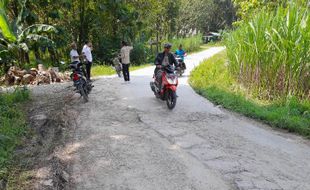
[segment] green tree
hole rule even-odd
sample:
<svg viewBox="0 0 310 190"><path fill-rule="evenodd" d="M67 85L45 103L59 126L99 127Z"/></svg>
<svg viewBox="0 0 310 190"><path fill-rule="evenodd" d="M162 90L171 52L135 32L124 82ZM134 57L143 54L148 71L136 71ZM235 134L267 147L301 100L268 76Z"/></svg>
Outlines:
<svg viewBox="0 0 310 190"><path fill-rule="evenodd" d="M49 44L53 43L47 36L47 34L54 33L57 31L53 26L42 24L35 24L27 26L24 22L27 17L26 6L27 1L22 1L21 6L21 10L16 18L11 22L9 22L6 12L8 5L8 1L2 0L0 2L0 35L1 45L2 49L0 53L4 55L4 57L12 56L14 58L21 64L25 63L25 61L29 63L29 57L28 53L29 51L29 47L32 43Z"/></svg>
<svg viewBox="0 0 310 190"><path fill-rule="evenodd" d="M233 4L230 0L195 0L191 1L181 0L180 3L181 3L180 12L178 20L178 28L180 36L185 36L193 31L199 31L203 33L206 33L210 31L218 31L227 28L231 27L233 22L235 19L235 10Z"/></svg>

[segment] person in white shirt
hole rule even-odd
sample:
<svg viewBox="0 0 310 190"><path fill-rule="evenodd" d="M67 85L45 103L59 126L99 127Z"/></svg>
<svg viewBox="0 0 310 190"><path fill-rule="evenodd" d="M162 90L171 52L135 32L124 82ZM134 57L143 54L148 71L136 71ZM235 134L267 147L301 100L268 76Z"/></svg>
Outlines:
<svg viewBox="0 0 310 190"><path fill-rule="evenodd" d="M77 46L75 42L74 41L71 45L71 49L72 48L70 52L71 63L75 63L75 64L80 62L80 58L79 60L80 57L77 51Z"/></svg>
<svg viewBox="0 0 310 190"><path fill-rule="evenodd" d="M130 53L133 48L132 46L128 46L126 42L122 41L121 56L122 62L123 74L125 82L129 82L130 80L129 68L130 64Z"/></svg>
<svg viewBox="0 0 310 190"><path fill-rule="evenodd" d="M93 59L91 51L92 51L92 43L90 41L86 41L82 51L83 54L86 67L87 79L88 80L90 80L91 72L91 68Z"/></svg>
<svg viewBox="0 0 310 190"><path fill-rule="evenodd" d="M71 49L72 48L70 52L71 64L76 64L76 67L79 67L78 63L79 65L80 63L80 58L84 57L82 56L80 56L77 51L77 45L74 41L71 45ZM82 66L81 68L84 75L85 76L87 76L87 74L84 68Z"/></svg>

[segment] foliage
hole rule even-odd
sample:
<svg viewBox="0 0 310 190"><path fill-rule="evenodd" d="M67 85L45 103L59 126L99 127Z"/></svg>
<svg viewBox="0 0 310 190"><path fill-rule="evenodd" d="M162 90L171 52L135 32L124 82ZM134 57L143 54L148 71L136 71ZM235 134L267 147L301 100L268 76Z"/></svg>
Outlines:
<svg viewBox="0 0 310 190"><path fill-rule="evenodd" d="M227 63L227 57L225 51L216 55L204 62L191 73L190 82L191 86L195 89L195 91L204 96L216 104L219 104L226 108L245 115L252 118L258 119L274 127L278 127L284 129L288 129L289 131L298 133L307 137L310 137L310 100L299 100L295 97L290 97L283 99L272 101L260 101L251 96L251 93L242 87L230 72Z"/></svg>
<svg viewBox="0 0 310 190"><path fill-rule="evenodd" d="M233 0L233 2L237 10L237 13L238 21L234 23L234 24L238 26L245 21L249 21L253 16L254 15L263 11L276 11L279 6L283 6L285 7L291 2L296 3L300 6L305 6L308 1L309 0L274 0L270 1L266 0Z"/></svg>
<svg viewBox="0 0 310 190"><path fill-rule="evenodd" d="M189 53L190 52L192 52L198 50L202 44L202 35L200 34L194 36L186 38L178 38L170 40L173 46L172 48L175 50L177 50L180 44L181 45L182 45L184 50Z"/></svg>
<svg viewBox="0 0 310 190"><path fill-rule="evenodd" d="M0 2L0 26L1 32L4 38L5 38L9 41L14 41L16 40L16 36L15 36L10 28L10 26L8 22L5 10L7 6L7 1L3 0L1 1Z"/></svg>
<svg viewBox="0 0 310 190"><path fill-rule="evenodd" d="M131 51L131 55L130 57L132 64L136 65L145 64L147 60L150 55L150 51L145 44L141 43L137 43L133 44L133 50Z"/></svg>
<svg viewBox="0 0 310 190"><path fill-rule="evenodd" d="M310 92L310 29L310 24L309 9L305 6L300 6L296 3L291 2L287 7L279 7L276 12L261 12L254 17L250 22L242 24L239 28L227 35L226 42L229 60L229 69L248 89L255 90L258 97L263 98L275 99L279 97L284 97L292 95L307 98Z"/></svg>
<svg viewBox="0 0 310 190"><path fill-rule="evenodd" d="M28 100L29 98L29 91L22 89L17 89L12 93L4 94L0 94L0 177L1 179L6 172L9 162L12 157L12 153L14 149L20 142L20 138L24 135L27 128L25 117L23 112L21 111L20 104Z"/></svg>
<svg viewBox="0 0 310 190"><path fill-rule="evenodd" d="M178 31L181 36L186 36L186 35L195 31L199 31L204 34L211 31L215 32L221 30L231 27L233 22L235 19L235 11L233 3L229 0L194 0L190 1L186 0L180 0L180 12L178 16L177 25Z"/></svg>
<svg viewBox="0 0 310 190"><path fill-rule="evenodd" d="M3 59L0 60L0 63L8 64L6 63L10 62L18 61L23 64L25 61L29 62L29 57L28 53L29 51L29 47L34 44L49 45L54 43L48 38L46 34L56 33L56 29L52 26L44 24L39 24L25 25L24 21L26 12L25 8L27 0L22 1L21 10L16 18L10 23L7 17L6 13L7 5L6 1L2 0L0 3L0 39L1 45L0 54L2 54Z"/></svg>
<svg viewBox="0 0 310 190"><path fill-rule="evenodd" d="M191 4L189 1L181 0L177 1L171 0L160 0L156 1L144 0L92 0L88 1L84 0L55 0L52 4L50 0L15 0L13 1L1 0L5 9L0 15L6 16L1 18L1 22L6 21L2 28L7 40L10 36L13 38L17 37L15 29L20 28L24 29L30 26L39 24L52 25L57 31L57 35L47 32L46 38L42 38L37 35L31 35L23 40L17 40L20 44L18 44L13 53L0 46L0 54L2 59L2 63L11 63L15 64L28 63L41 63L46 61L52 62L54 66L59 66L60 60L65 61L69 60L70 44L74 41L78 43L79 53L86 39L93 42L93 52L95 60L102 63L109 64L114 56L116 51L120 50L120 42L124 40L135 46L133 57L134 64L141 64L147 60L148 61L154 57L155 52L150 52L149 42L158 42L157 48L166 39L185 37L193 34L193 31L199 31L204 34L210 30L217 30L230 27L234 16L234 9L230 0L194 0ZM15 51L18 49L28 50L24 52ZM36 56L28 57L28 52ZM56 43L51 44L47 39L51 40ZM15 22L18 27L12 26ZM0 39L5 38L0 35Z"/></svg>
<svg viewBox="0 0 310 190"><path fill-rule="evenodd" d="M274 9L278 6L285 2L287 2L287 0L276 0L272 1L260 0L234 0L234 3L237 8L238 8L237 15L239 17L239 21L241 21L249 19L252 15L257 13L259 12L263 9L270 10Z"/></svg>

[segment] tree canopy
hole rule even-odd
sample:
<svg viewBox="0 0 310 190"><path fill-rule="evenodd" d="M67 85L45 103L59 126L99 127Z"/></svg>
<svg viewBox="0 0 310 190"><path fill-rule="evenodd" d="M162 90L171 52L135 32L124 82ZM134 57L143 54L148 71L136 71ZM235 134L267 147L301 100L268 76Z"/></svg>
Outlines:
<svg viewBox="0 0 310 190"><path fill-rule="evenodd" d="M80 49L86 39L93 41L96 60L104 62L108 62L120 46L120 41L124 40L134 44L140 44L146 47L151 42L161 42L165 40L180 37L184 37L200 33L204 34L210 31L218 31L231 27L235 19L236 19L234 5L231 0L195 0L191 1L183 0L159 0L155 1L145 0L0 0L1 4L0 18L1 28L0 38L12 42L17 40L19 42L25 42L25 40L18 40L21 36L17 33L31 26L37 26L41 25L41 29L53 28L53 32L50 30L40 31L35 31L31 36L23 37L29 41L26 43L28 49L24 48L22 53L10 57L15 57L18 63L30 62L33 56L36 63L47 58L55 64L67 57L68 45L73 41L77 42ZM8 43L2 42L2 50L8 48Z"/></svg>

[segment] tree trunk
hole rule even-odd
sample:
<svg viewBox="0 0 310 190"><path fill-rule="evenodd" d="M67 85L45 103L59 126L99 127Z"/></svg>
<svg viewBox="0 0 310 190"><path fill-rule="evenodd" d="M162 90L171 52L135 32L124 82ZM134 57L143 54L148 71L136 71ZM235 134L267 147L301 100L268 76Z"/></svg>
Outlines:
<svg viewBox="0 0 310 190"><path fill-rule="evenodd" d="M80 25L79 40L79 45L81 48L86 39L85 32L85 27L84 29L85 25L84 27L85 23L85 0L80 0Z"/></svg>
<svg viewBox="0 0 310 190"><path fill-rule="evenodd" d="M37 47L34 48L34 52L36 60L36 61L41 60L41 56L39 50L39 48Z"/></svg>
<svg viewBox="0 0 310 190"><path fill-rule="evenodd" d="M29 53L27 52L25 52L25 59L26 63L30 64L30 60Z"/></svg>

